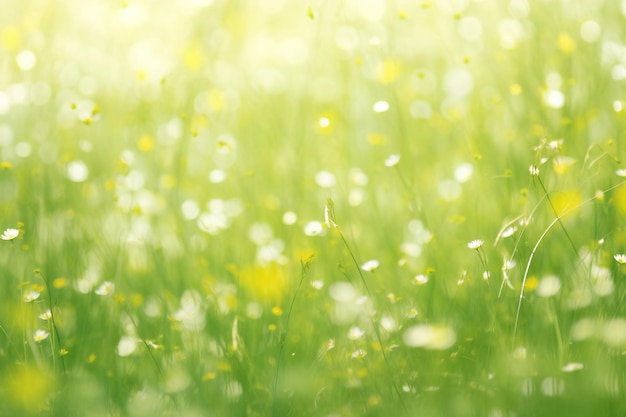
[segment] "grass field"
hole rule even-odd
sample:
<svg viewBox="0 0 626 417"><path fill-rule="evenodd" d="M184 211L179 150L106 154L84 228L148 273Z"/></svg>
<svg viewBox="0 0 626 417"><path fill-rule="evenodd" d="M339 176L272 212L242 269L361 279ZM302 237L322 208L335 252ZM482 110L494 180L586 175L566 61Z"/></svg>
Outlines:
<svg viewBox="0 0 626 417"><path fill-rule="evenodd" d="M0 1L0 396L0 416L114 417L293 416L347 417L356 416L626 416L626 26L626 1L609 0L257 1L190 0L148 1Z"/></svg>

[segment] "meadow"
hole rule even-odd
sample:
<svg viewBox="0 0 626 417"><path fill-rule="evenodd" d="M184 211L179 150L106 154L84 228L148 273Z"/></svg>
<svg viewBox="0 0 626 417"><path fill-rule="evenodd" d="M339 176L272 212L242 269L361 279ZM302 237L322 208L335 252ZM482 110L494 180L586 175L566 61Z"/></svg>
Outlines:
<svg viewBox="0 0 626 417"><path fill-rule="evenodd" d="M626 410L626 0L353 0L331 1L246 0L4 1L0 9L0 416L114 417L297 416L343 417L370 416L624 416Z"/></svg>

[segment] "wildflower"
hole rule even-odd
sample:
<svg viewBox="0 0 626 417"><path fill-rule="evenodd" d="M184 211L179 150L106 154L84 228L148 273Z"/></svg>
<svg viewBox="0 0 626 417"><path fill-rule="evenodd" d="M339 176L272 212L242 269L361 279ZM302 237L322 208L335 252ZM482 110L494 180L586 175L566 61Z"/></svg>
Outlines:
<svg viewBox="0 0 626 417"><path fill-rule="evenodd" d="M616 171L615 170L615 174L621 177L626 177L626 169L620 169Z"/></svg>
<svg viewBox="0 0 626 417"><path fill-rule="evenodd" d="M516 359L526 359L527 355L527 350L525 347L521 346L515 349L513 353L513 357Z"/></svg>
<svg viewBox="0 0 626 417"><path fill-rule="evenodd" d="M159 350L162 349L162 346L153 341L148 339L149 340L145 340L146 345L155 350Z"/></svg>
<svg viewBox="0 0 626 417"><path fill-rule="evenodd" d="M284 224L288 225L292 225L296 223L297 219L297 214L291 211L288 211L283 214L282 220Z"/></svg>
<svg viewBox="0 0 626 417"><path fill-rule="evenodd" d="M473 249L477 249L481 248L484 242L483 240L477 239L478 240L473 240L467 244L468 248Z"/></svg>
<svg viewBox="0 0 626 417"><path fill-rule="evenodd" d="M367 353L368 352L363 349L356 349L351 355L352 358L355 359L360 359L364 358L367 354Z"/></svg>
<svg viewBox="0 0 626 417"><path fill-rule="evenodd" d="M392 154L384 161L385 166L389 167L393 167L397 165L400 161L400 155L398 154Z"/></svg>
<svg viewBox="0 0 626 417"><path fill-rule="evenodd" d="M384 101L379 101L373 104L373 111L377 113L382 113L387 111L390 107L388 102Z"/></svg>
<svg viewBox="0 0 626 417"><path fill-rule="evenodd" d="M10 228L4 231L0 237L0 239L7 241L11 241L19 236L20 232L18 229Z"/></svg>
<svg viewBox="0 0 626 417"><path fill-rule="evenodd" d="M316 236L321 234L323 230L323 227L321 222L317 221L311 221L304 225L304 231L305 235L310 236Z"/></svg>
<svg viewBox="0 0 626 417"><path fill-rule="evenodd" d="M405 345L412 348L419 347L431 350L445 350L453 346L457 339L456 332L450 327L443 325L429 325L423 324L410 327L404 333L402 337Z"/></svg>
<svg viewBox="0 0 626 417"><path fill-rule="evenodd" d="M129 336L123 336L118 343L117 350L117 354L122 357L126 357L129 356L135 352L137 348L137 341L135 337Z"/></svg>
<svg viewBox="0 0 626 417"><path fill-rule="evenodd" d="M584 367L585 366L581 363L575 362L571 362L561 368L562 371L565 372L572 372L583 369Z"/></svg>
<svg viewBox="0 0 626 417"><path fill-rule="evenodd" d="M98 295L105 296L113 293L114 289L114 284L108 281L106 281L100 285L94 292Z"/></svg>
<svg viewBox="0 0 626 417"><path fill-rule="evenodd" d="M539 174L539 168L534 165L532 165L529 167L529 171L532 176L538 176Z"/></svg>
<svg viewBox="0 0 626 417"><path fill-rule="evenodd" d="M356 340L360 338L365 334L364 330L360 328L355 326L350 329L348 333L348 338L351 340Z"/></svg>
<svg viewBox="0 0 626 417"><path fill-rule="evenodd" d="M47 309L44 313L41 313L38 317L42 320L49 320L53 317L52 316L51 310Z"/></svg>
<svg viewBox="0 0 626 417"><path fill-rule="evenodd" d="M32 302L38 299L40 295L40 292L35 290L32 290L25 294L23 299L24 299L25 302Z"/></svg>
<svg viewBox="0 0 626 417"><path fill-rule="evenodd" d="M35 333L33 337L34 341L39 343L40 342L48 338L49 337L49 333L45 330L41 329L38 329Z"/></svg>
<svg viewBox="0 0 626 417"><path fill-rule="evenodd" d="M615 256L614 254L614 259L620 264L625 264L626 262L626 255L624 254L616 254Z"/></svg>
<svg viewBox="0 0 626 417"><path fill-rule="evenodd" d="M418 285L422 285L427 283L429 280L428 276L421 274L420 274L414 277L414 284Z"/></svg>
<svg viewBox="0 0 626 417"><path fill-rule="evenodd" d="M555 295L560 291L561 287L561 282L559 278L551 275L546 277L540 280L536 289L537 295L541 297L547 298L551 297Z"/></svg>
<svg viewBox="0 0 626 417"><path fill-rule="evenodd" d="M507 228L501 233L502 238L507 238L513 235L518 229L516 226L511 226Z"/></svg>
<svg viewBox="0 0 626 417"><path fill-rule="evenodd" d="M313 280L311 281L310 282L310 286L315 289L318 290L322 289L324 285L324 282L321 280Z"/></svg>
<svg viewBox="0 0 626 417"><path fill-rule="evenodd" d="M377 260L369 260L362 265L361 268L365 271L373 272L375 270L379 267L379 261Z"/></svg>

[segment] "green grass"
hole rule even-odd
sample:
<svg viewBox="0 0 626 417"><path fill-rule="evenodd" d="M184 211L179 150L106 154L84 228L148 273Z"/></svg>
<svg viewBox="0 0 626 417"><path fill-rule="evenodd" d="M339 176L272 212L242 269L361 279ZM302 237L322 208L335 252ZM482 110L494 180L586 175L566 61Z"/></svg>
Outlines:
<svg viewBox="0 0 626 417"><path fill-rule="evenodd" d="M408 416L617 416L626 414L626 266L618 255L626 253L625 86L624 3L580 1L300 2L278 1L78 2L22 2L4 6L0 24L0 225L6 231L0 246L0 416L8 416Z"/></svg>

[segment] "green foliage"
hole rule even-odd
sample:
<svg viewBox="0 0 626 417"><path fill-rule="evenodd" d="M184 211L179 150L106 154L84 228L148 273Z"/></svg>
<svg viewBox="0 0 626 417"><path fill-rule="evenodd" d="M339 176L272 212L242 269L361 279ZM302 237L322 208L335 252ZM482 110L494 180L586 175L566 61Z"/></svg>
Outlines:
<svg viewBox="0 0 626 417"><path fill-rule="evenodd" d="M12 2L0 15L0 215L3 231L0 247L0 416L424 416L616 416L626 414L626 252L625 83L625 2L548 0L400 2L369 1L237 1L115 2Z"/></svg>

